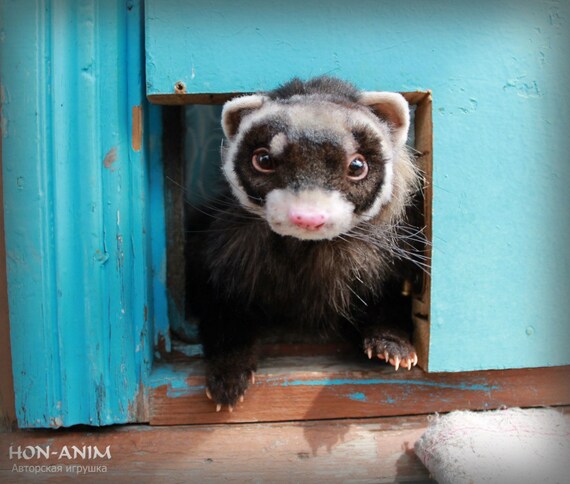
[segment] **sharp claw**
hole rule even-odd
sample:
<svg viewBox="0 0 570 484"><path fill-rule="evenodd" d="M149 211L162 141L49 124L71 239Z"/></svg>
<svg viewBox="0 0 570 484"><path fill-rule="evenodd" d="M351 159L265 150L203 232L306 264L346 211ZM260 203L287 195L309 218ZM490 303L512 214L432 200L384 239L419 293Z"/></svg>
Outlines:
<svg viewBox="0 0 570 484"><path fill-rule="evenodd" d="M216 412L220 412L220 411L222 407L222 405L221 404L217 404L216 407Z"/></svg>
<svg viewBox="0 0 570 484"><path fill-rule="evenodd" d="M394 360L394 363L395 371L399 371L398 370L400 366L400 357L396 356Z"/></svg>
<svg viewBox="0 0 570 484"><path fill-rule="evenodd" d="M255 384L255 374L253 371L250 376L250 382L252 385Z"/></svg>
<svg viewBox="0 0 570 484"><path fill-rule="evenodd" d="M366 351L366 353L369 359L373 358L372 357L372 349L370 348L369 347Z"/></svg>
<svg viewBox="0 0 570 484"><path fill-rule="evenodd" d="M244 401L244 395L241 395L239 399L240 403L243 403Z"/></svg>
<svg viewBox="0 0 570 484"><path fill-rule="evenodd" d="M417 354L414 353L413 360L413 365L416 366L418 362L418 358Z"/></svg>
<svg viewBox="0 0 570 484"><path fill-rule="evenodd" d="M233 406L229 405L231 406L228 406L228 409L231 414L233 411Z"/></svg>
<svg viewBox="0 0 570 484"><path fill-rule="evenodd" d="M387 350L385 350L384 353L384 358L386 362L389 362L389 354Z"/></svg>
<svg viewBox="0 0 570 484"><path fill-rule="evenodd" d="M412 359L408 359L407 366L408 371L410 371L412 367Z"/></svg>
<svg viewBox="0 0 570 484"><path fill-rule="evenodd" d="M210 392L208 388L206 388L206 395L208 399L212 400L212 397Z"/></svg>

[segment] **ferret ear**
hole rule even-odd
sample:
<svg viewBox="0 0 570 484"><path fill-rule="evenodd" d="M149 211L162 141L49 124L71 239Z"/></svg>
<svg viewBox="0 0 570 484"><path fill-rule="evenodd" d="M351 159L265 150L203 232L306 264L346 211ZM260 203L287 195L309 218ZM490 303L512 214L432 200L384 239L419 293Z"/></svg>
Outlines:
<svg viewBox="0 0 570 484"><path fill-rule="evenodd" d="M360 104L370 107L378 117L388 122L391 127L393 141L399 146L404 145L407 139L410 123L409 104L401 94L389 92L378 92L372 91L362 93L359 99Z"/></svg>
<svg viewBox="0 0 570 484"><path fill-rule="evenodd" d="M226 102L223 107L222 114L222 126L225 136L229 139L233 138L237 132L242 119L245 115L261 107L267 97L259 94L255 94L251 95L247 95L234 98Z"/></svg>

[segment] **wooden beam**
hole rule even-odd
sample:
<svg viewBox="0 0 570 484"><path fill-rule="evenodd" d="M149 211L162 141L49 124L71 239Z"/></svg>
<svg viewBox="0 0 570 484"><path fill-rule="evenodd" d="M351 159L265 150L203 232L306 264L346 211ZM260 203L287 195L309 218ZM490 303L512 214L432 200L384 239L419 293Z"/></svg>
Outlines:
<svg viewBox="0 0 570 484"><path fill-rule="evenodd" d="M165 198L167 258L166 276L169 300L168 313L171 330L177 332L184 324L186 299L185 295L186 281L184 257L185 245L185 206L183 148L184 134L183 109L178 106L169 106L162 109L163 138L162 143L162 152L165 182Z"/></svg>
<svg viewBox="0 0 570 484"><path fill-rule="evenodd" d="M432 234L432 206L433 192L432 188L433 172L433 130L432 107L432 92L418 92L414 93L403 93L410 104L415 104L416 108L414 122L415 148L420 154L417 161L423 177L423 184L419 196L422 207L419 219L414 221L423 231L429 243L425 247L424 255L428 257L426 261L431 271L431 259L432 255L431 244L433 239ZM414 328L413 342L418 354L418 365L425 370L429 370L429 351L431 288L431 278L429 272L418 273L418 281L414 281L414 295L412 308Z"/></svg>
<svg viewBox="0 0 570 484"><path fill-rule="evenodd" d="M170 94L148 95L147 98L152 104L165 105L175 105L198 104L223 104L228 100L236 96L242 95L248 93L207 93L201 94Z"/></svg>
<svg viewBox="0 0 570 484"><path fill-rule="evenodd" d="M504 406L570 405L570 366L530 369L430 374L419 369L395 371L380 361L354 361L337 356L281 357L263 359L256 377L256 383L248 390L244 403L239 403L231 414L225 407L219 414L215 412L214 404L206 398L202 361L197 360L189 364L177 363L159 366L153 372L150 393L150 424L157 425L283 421L391 416L445 412L458 409L492 409Z"/></svg>
<svg viewBox="0 0 570 484"><path fill-rule="evenodd" d="M215 426L170 427L126 426L91 431L71 430L23 432L0 435L0 482L15 482L24 477L57 480L74 476L74 472L65 472L66 466L71 464L89 466L97 472L99 466L106 466L106 472L90 473L91 479L115 482L153 482L159 479L166 482L353 482L428 482L428 471L414 454L413 445L427 427L427 417L381 419L370 421L341 421ZM110 459L58 459L58 454L66 446L72 453L73 447L96 446L103 453L109 445ZM40 446L56 453L46 459L9 459L9 446L13 449ZM13 465L30 466L62 466L62 472L32 474L12 472Z"/></svg>
<svg viewBox="0 0 570 484"><path fill-rule="evenodd" d="M9 316L7 286L6 255L5 248L4 221L2 163L2 134L0 130L0 430L14 428L16 425L15 407L11 356Z"/></svg>
<svg viewBox="0 0 570 484"><path fill-rule="evenodd" d="M249 92L236 92L232 93L185 93L157 94L147 95L147 99L153 104L164 105L208 104L223 104L234 97L249 94ZM431 93L426 91L414 91L410 92L403 92L402 94L410 104L417 104L425 100L428 95L431 97Z"/></svg>

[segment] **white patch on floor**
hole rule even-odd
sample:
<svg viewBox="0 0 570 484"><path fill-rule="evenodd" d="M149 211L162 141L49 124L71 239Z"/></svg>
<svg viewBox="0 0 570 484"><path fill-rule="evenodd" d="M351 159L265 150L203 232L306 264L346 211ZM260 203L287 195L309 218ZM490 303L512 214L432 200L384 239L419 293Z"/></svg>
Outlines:
<svg viewBox="0 0 570 484"><path fill-rule="evenodd" d="M503 410L480 412L458 411L434 418L428 429L415 444L415 452L439 484L486 483L509 484L570 483L570 415L565 415L553 409L528 409L512 408Z"/></svg>

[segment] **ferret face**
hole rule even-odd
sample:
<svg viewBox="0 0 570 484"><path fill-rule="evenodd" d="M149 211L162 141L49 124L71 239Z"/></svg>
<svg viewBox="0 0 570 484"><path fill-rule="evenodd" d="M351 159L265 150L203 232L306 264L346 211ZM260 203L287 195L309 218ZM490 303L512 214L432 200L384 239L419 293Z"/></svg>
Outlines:
<svg viewBox="0 0 570 484"><path fill-rule="evenodd" d="M361 222L375 217L384 205L390 202L392 192L394 159L402 147L394 134L394 126L381 119L366 105L352 102L335 102L317 95L294 96L284 100L273 100L261 94L234 99L225 104L223 115L223 126L229 141L223 164L224 173L235 196L246 209L263 217L277 234L308 240L331 239L348 231ZM407 103L403 108L407 117Z"/></svg>

